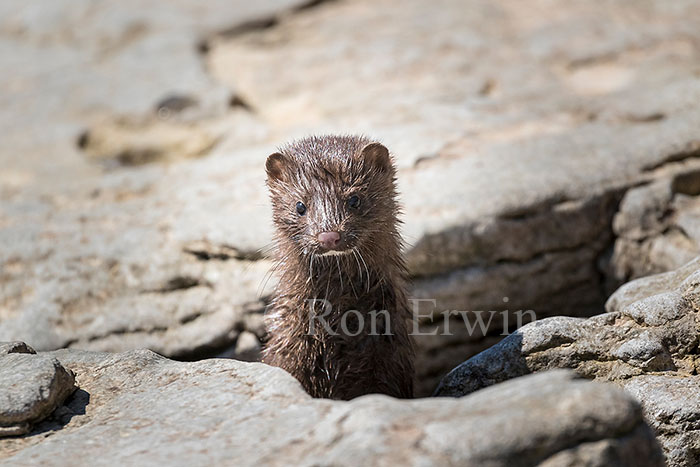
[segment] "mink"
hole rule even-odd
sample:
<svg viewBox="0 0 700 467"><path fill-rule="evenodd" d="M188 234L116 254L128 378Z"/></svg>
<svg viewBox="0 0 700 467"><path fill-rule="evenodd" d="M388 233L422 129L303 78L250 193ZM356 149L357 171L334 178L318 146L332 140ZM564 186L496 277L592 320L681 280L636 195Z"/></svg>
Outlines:
<svg viewBox="0 0 700 467"><path fill-rule="evenodd" d="M288 143L266 159L266 172L275 229L274 255L279 282L266 313L267 342L263 351L263 362L284 369L298 379L312 397L348 400L365 394L380 393L399 398L412 398L413 392L415 351L410 332L412 317L407 296L408 274L402 254L402 240L398 230L400 210L397 198L395 164L386 147L363 136L328 136L309 137Z"/></svg>

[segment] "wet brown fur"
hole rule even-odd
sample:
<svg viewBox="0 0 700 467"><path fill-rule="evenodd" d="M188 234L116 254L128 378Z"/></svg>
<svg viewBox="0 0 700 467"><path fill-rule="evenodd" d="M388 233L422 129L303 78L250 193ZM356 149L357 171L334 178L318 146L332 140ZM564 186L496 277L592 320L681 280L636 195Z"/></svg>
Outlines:
<svg viewBox="0 0 700 467"><path fill-rule="evenodd" d="M413 396L413 345L410 335L411 317L406 294L406 269L401 253L401 239L397 229L399 209L395 184L395 168L386 148L364 137L350 136L317 136L292 142L268 158L266 166L276 234L276 260L280 281L266 318L269 339L263 353L263 362L283 368L297 378L313 397L349 399L365 394L380 393L402 398ZM322 250L315 237L322 231L340 231L344 248L351 249L349 254L338 256L318 256ZM366 318L362 332L356 336L345 335L341 327L341 318L346 310L357 310ZM334 335L316 320L313 333L309 333L311 307L317 315L322 313L322 303L312 304L308 299L327 299L333 310L324 317ZM380 318L374 335L370 335L370 311L387 310L389 333L385 332L387 323ZM358 328L359 318L349 313L346 324L352 335ZM360 208L352 209L347 201L354 194L361 198ZM307 206L307 212L300 216L294 207L299 200Z"/></svg>

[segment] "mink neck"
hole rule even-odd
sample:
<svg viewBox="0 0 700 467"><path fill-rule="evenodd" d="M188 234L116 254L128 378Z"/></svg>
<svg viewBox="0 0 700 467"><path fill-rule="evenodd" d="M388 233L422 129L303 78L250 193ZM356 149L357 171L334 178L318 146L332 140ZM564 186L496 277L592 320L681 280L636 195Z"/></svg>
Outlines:
<svg viewBox="0 0 700 467"><path fill-rule="evenodd" d="M293 258L294 265L283 273L280 282L289 294L305 299L326 299L332 302L357 299L375 293L381 293L381 288L389 285L396 276L396 272L402 267L398 242L394 241L387 241L382 243L381 249L371 250L359 250L341 255L316 255L312 258L306 255Z"/></svg>

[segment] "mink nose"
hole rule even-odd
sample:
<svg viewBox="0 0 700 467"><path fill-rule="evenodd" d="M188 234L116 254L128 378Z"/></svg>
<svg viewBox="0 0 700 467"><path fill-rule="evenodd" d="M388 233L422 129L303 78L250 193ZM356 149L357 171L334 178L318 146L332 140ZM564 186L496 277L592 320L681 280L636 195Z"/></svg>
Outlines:
<svg viewBox="0 0 700 467"><path fill-rule="evenodd" d="M332 249L338 246L340 239L340 233L333 231L329 232L323 232L318 235L318 240L323 247L327 249Z"/></svg>

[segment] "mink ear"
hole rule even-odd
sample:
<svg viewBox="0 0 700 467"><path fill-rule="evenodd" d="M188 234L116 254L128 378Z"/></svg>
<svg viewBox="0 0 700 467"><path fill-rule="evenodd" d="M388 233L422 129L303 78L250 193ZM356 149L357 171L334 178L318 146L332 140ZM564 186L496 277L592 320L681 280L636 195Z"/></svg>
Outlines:
<svg viewBox="0 0 700 467"><path fill-rule="evenodd" d="M361 156L364 160L367 166L376 168L381 172L393 172L393 165L387 148L381 144L376 142L374 142L366 145L361 151Z"/></svg>
<svg viewBox="0 0 700 467"><path fill-rule="evenodd" d="M286 172L289 166L289 162L287 158L278 152L269 155L266 161L266 170L269 180L274 180L283 181Z"/></svg>

